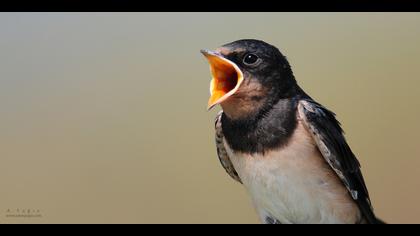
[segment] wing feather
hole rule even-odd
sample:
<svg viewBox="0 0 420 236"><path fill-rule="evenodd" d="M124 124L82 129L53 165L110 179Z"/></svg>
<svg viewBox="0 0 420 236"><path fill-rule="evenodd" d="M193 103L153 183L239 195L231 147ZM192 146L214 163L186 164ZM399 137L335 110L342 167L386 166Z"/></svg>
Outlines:
<svg viewBox="0 0 420 236"><path fill-rule="evenodd" d="M218 157L221 164L224 168L227 173L235 180L241 183L243 183L242 182L233 165L231 161L225 148L224 141L224 137L222 129L221 116L222 118L223 111L220 111L216 117L215 122L215 126L216 134L215 138Z"/></svg>
<svg viewBox="0 0 420 236"><path fill-rule="evenodd" d="M360 164L348 145L344 137L342 129L339 122L335 119L335 114L313 100L306 99L300 101L298 107L299 117L303 122L305 126L310 132L324 158L340 178L348 190L352 197L357 203L367 221L370 223L381 223L374 215L367 188L360 169Z"/></svg>

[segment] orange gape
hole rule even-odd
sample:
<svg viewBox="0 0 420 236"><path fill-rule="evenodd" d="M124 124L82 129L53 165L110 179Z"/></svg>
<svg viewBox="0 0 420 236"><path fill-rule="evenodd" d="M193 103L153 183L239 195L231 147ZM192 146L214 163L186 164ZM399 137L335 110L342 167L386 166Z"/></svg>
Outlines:
<svg viewBox="0 0 420 236"><path fill-rule="evenodd" d="M213 72L212 73L214 76L211 82L211 92L210 90L211 96L208 105L210 106L225 95L230 91L234 89L238 81L237 80L238 75L233 67L229 65L230 66L222 65L218 64L218 68L214 67L213 68Z"/></svg>
<svg viewBox="0 0 420 236"><path fill-rule="evenodd" d="M208 60L210 65L210 69L212 74L212 79L210 85L210 93L211 95L208 102L208 109L210 109L216 105L219 104L225 100L230 96L236 92L243 80L243 75L242 73L236 64L229 60L211 52L206 52L204 53Z"/></svg>

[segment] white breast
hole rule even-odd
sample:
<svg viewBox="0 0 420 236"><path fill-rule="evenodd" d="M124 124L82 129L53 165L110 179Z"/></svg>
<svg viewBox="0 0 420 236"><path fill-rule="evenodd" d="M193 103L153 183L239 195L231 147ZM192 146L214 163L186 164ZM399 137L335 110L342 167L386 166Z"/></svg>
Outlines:
<svg viewBox="0 0 420 236"><path fill-rule="evenodd" d="M263 223L268 215L284 223L354 223L360 219L360 211L339 179L320 154L315 144L303 125L300 122L288 144L281 148L262 155L258 154L252 155L234 152L229 147L225 141L226 150L237 172L250 195Z"/></svg>

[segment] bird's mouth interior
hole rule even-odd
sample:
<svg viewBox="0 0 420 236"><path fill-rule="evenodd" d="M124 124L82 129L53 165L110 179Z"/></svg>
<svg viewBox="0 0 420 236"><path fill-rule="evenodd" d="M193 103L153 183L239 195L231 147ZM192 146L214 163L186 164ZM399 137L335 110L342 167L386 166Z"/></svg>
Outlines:
<svg viewBox="0 0 420 236"><path fill-rule="evenodd" d="M208 109L210 109L216 105L224 101L238 90L239 87L243 80L243 75L241 71L236 64L217 53L205 50L201 50L208 60L210 65L210 70L212 75L212 79L210 85L210 93L211 95L208 102Z"/></svg>

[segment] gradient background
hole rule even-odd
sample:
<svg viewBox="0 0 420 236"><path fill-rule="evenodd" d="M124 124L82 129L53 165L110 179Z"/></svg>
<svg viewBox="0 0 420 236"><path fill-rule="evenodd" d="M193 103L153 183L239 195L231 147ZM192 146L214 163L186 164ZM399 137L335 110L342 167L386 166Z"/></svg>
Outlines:
<svg viewBox="0 0 420 236"><path fill-rule="evenodd" d="M275 45L289 58L299 83L311 96L337 113L352 149L359 158L377 215L390 223L420 223L420 161L419 126L420 112L420 13L136 13L0 13L0 223L257 223L257 216L243 187L229 178L217 159L214 141L213 121L218 109L206 112L210 75L207 62L198 51L203 48L213 49L225 43L243 38L259 38ZM41 218L6 218L6 211L15 209L40 210Z"/></svg>

